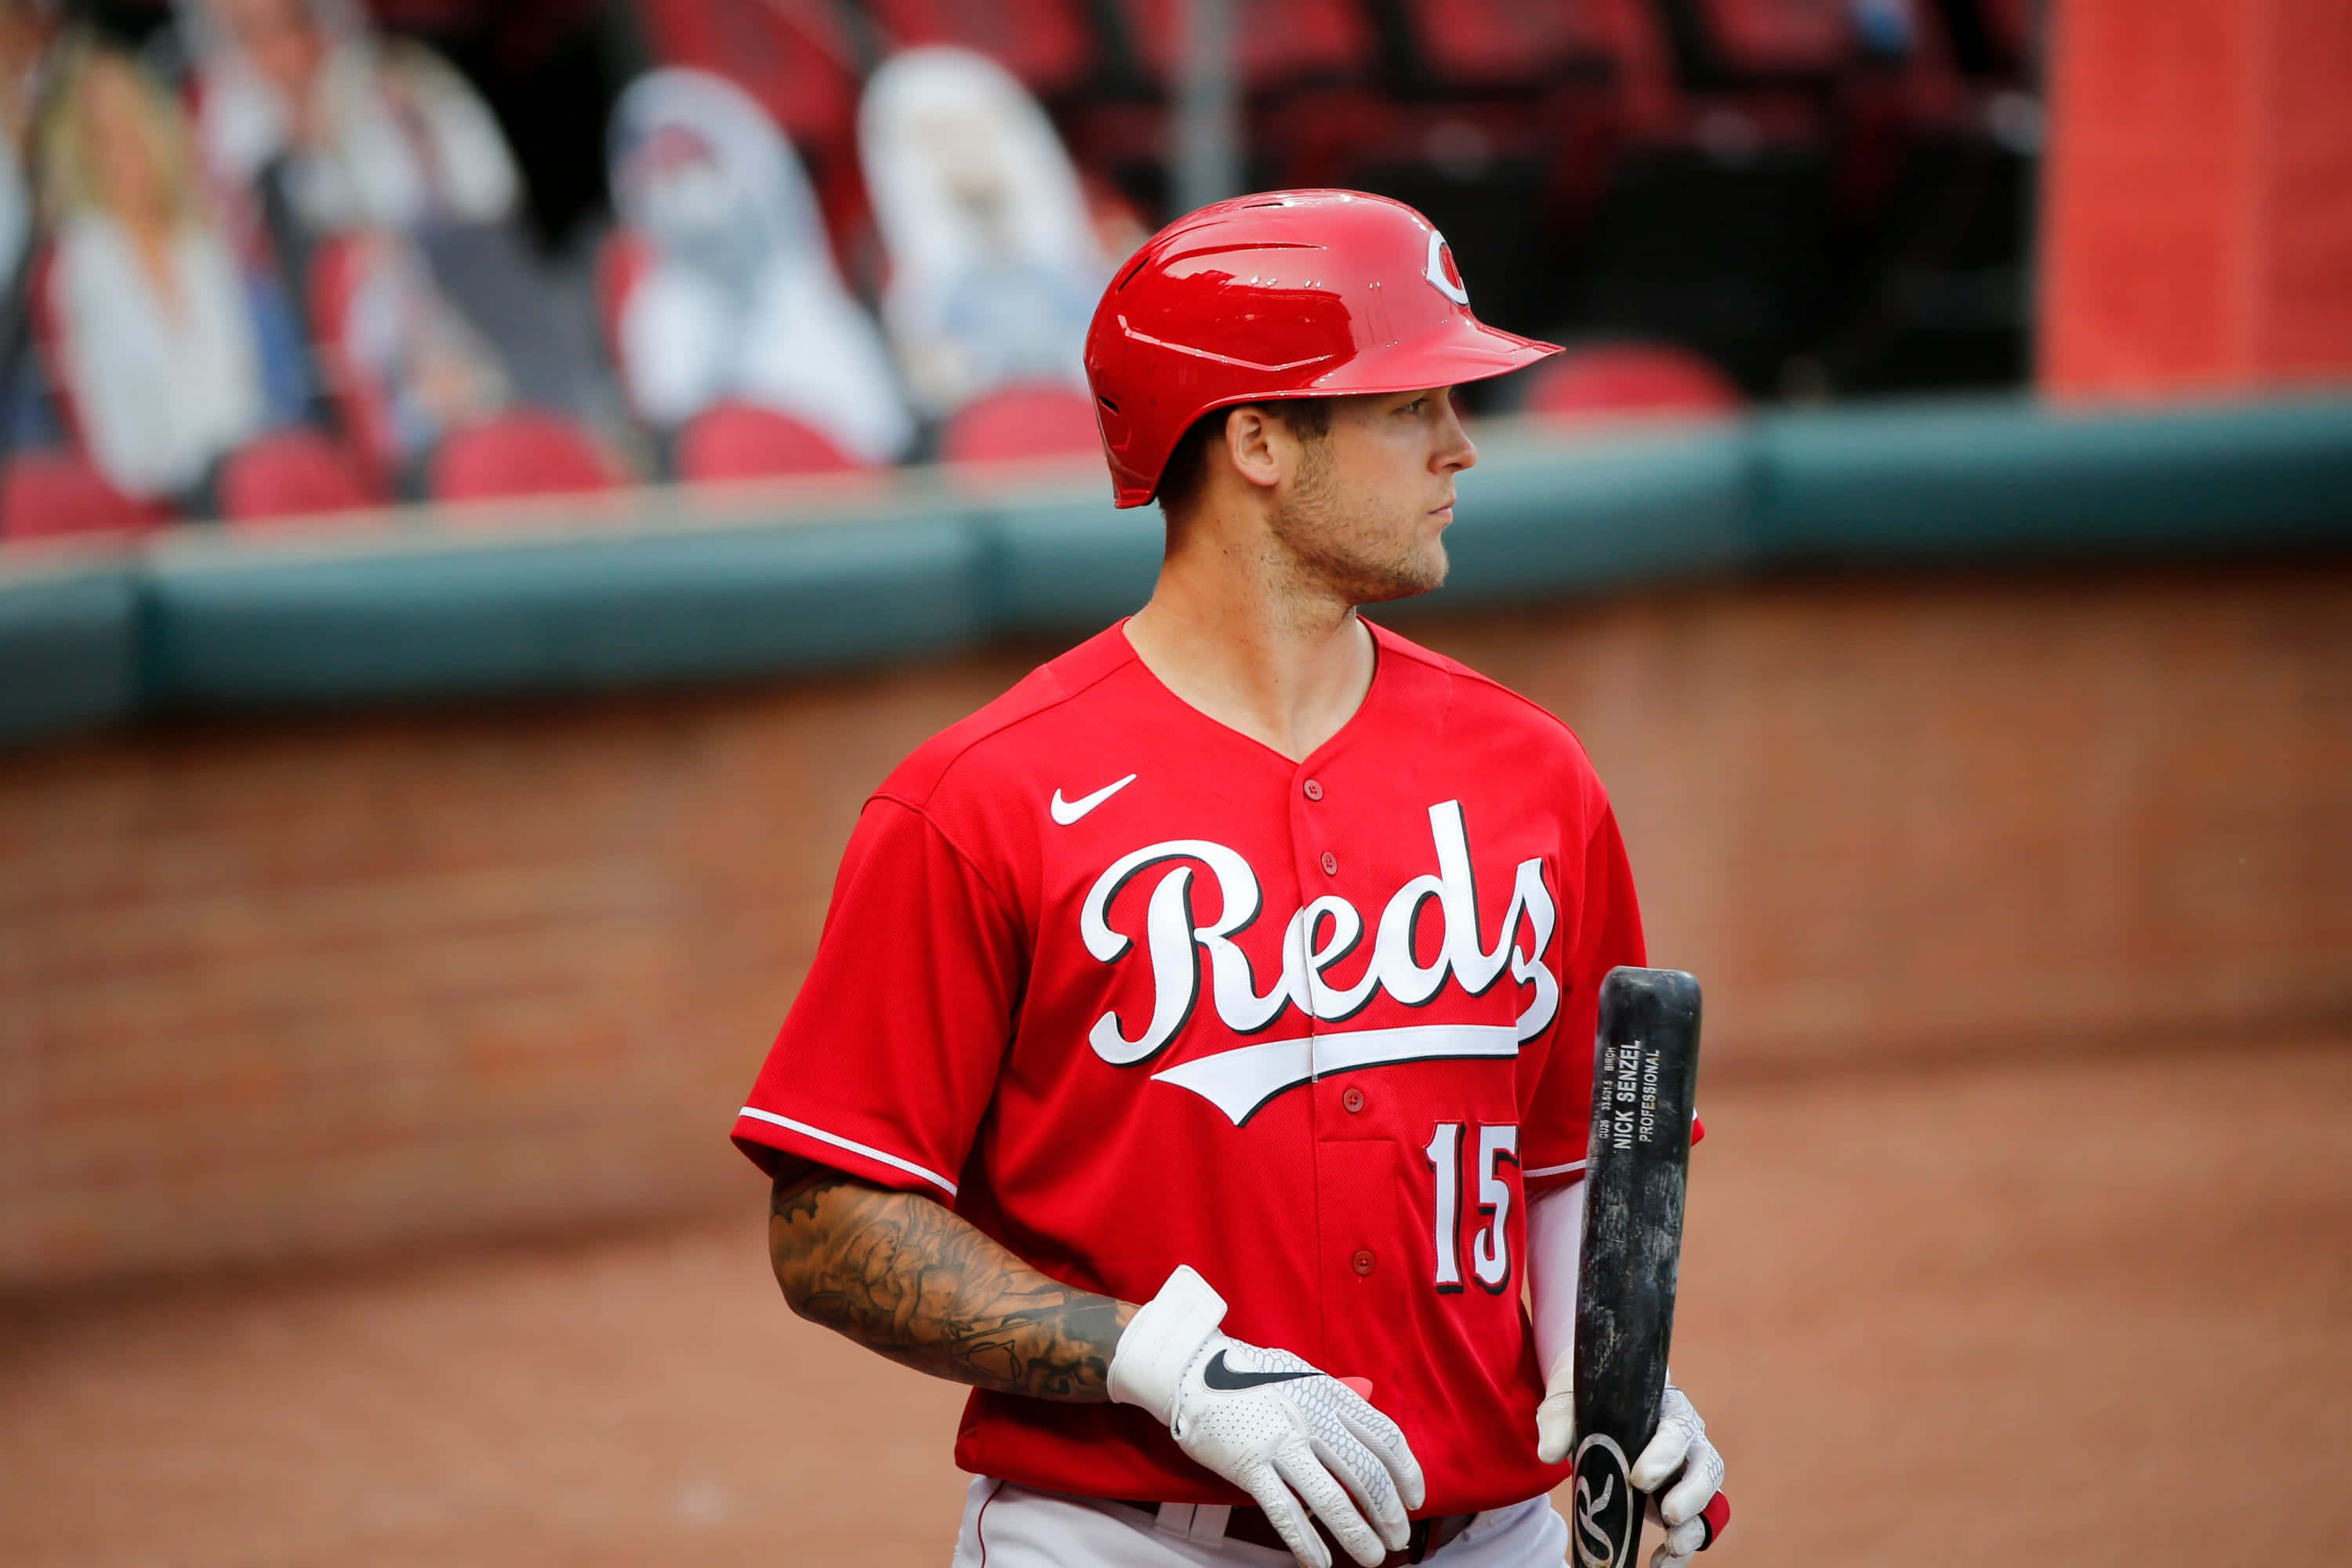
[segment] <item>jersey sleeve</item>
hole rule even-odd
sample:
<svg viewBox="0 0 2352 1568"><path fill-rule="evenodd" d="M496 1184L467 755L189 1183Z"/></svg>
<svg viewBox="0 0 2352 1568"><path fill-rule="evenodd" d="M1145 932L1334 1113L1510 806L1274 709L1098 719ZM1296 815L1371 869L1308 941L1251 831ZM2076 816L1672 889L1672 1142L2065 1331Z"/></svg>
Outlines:
<svg viewBox="0 0 2352 1568"><path fill-rule="evenodd" d="M821 1163L883 1185L950 1199L1012 1035L1025 948L1021 921L995 887L921 812L887 796L868 803L849 843L811 969L734 1125L733 1141L754 1163L772 1171L776 1151Z"/></svg>
<svg viewBox="0 0 2352 1568"><path fill-rule="evenodd" d="M1531 1191L1580 1178L1587 1155L1599 984L1612 968L1646 963L1642 924L1631 871L1612 810L1603 807L1586 844L1575 927L1564 934L1564 994L1545 1063L1523 1120L1524 1182Z"/></svg>

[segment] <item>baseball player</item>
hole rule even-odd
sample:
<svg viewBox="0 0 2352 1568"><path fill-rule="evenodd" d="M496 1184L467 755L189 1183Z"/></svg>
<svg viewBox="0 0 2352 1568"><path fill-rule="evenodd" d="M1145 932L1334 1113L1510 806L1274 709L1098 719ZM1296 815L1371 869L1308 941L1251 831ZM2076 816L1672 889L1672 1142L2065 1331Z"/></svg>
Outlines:
<svg viewBox="0 0 2352 1568"><path fill-rule="evenodd" d="M1478 322L1443 237L1409 206L1358 193L1308 190L1231 200L1173 223L1118 270L1093 320L1086 360L1119 506L1163 505L1167 555L1150 602L919 748L872 795L849 842L815 958L733 1132L772 1179L771 1258L793 1309L909 1366L974 1385L955 1451L971 1483L954 1562L962 1568L1303 1563L1559 1565L1570 1541L1547 1496L1567 1473L1577 1253L1598 981L1644 956L1633 888L1610 805L1575 737L1533 703L1356 615L1441 584L1458 474L1476 460L1448 390L1558 352ZM1680 1568L1705 1542L1724 1467L1688 1400L1670 1384L1634 1475L1666 1529L1653 1568Z"/></svg>

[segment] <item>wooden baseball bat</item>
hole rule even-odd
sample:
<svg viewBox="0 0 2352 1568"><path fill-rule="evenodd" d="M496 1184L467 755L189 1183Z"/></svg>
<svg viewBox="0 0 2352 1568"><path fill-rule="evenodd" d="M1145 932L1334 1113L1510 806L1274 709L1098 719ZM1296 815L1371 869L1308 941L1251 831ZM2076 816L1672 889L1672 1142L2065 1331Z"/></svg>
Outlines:
<svg viewBox="0 0 2352 1568"><path fill-rule="evenodd" d="M1577 1568L1635 1568L1645 1500L1632 1486L1628 1471L1654 1434L1671 1345L1698 1059L1701 990L1694 976L1679 971L1620 967L1606 975L1599 994L1587 1193L1580 1266L1574 1382L1575 1451L1571 1551Z"/></svg>

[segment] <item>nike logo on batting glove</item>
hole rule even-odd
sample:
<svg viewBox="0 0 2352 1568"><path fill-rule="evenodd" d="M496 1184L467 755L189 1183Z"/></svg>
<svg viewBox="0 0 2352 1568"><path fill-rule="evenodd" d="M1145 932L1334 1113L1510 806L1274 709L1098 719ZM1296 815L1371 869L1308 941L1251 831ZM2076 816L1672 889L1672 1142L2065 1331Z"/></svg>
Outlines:
<svg viewBox="0 0 2352 1568"><path fill-rule="evenodd" d="M1181 1266L1123 1331L1108 1372L1112 1401L1139 1406L1165 1425L1186 1457L1249 1494L1304 1568L1332 1568L1332 1554L1309 1521L1318 1518L1351 1560L1374 1568L1410 1540L1409 1510L1426 1502L1425 1480L1401 1429L1353 1389L1290 1352L1232 1340L1219 1330L1227 1304L1193 1269Z"/></svg>
<svg viewBox="0 0 2352 1568"><path fill-rule="evenodd" d="M1202 1368L1202 1381L1210 1389L1221 1392L1235 1392L1264 1384L1295 1380L1321 1374L1315 1371L1282 1371L1246 1373L1233 1370L1227 1364L1225 1352L1221 1350Z"/></svg>

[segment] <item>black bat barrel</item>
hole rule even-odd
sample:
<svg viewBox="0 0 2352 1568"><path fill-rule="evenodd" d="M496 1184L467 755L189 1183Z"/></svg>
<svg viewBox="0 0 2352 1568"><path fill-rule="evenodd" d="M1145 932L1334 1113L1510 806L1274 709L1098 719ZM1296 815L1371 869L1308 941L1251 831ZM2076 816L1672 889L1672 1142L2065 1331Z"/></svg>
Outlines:
<svg viewBox="0 0 2352 1568"><path fill-rule="evenodd" d="M1621 967L1608 973L1600 991L1575 1353L1575 1484L1570 1550L1577 1568L1633 1568L1642 1523L1642 1502L1626 1473L1653 1435L1666 1375L1675 1300L1698 1053L1701 990L1694 976L1679 971Z"/></svg>

